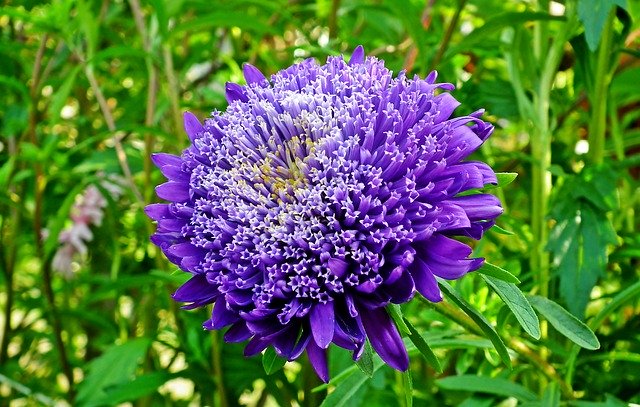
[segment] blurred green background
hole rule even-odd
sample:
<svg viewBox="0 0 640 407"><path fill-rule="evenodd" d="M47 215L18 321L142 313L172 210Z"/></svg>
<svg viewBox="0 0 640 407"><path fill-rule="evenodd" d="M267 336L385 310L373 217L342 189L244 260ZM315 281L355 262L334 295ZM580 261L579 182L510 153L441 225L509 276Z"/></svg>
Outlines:
<svg viewBox="0 0 640 407"><path fill-rule="evenodd" d="M4 1L0 9L0 340L0 406L42 405L231 406L297 405L437 406L622 406L640 402L640 306L638 209L640 205L640 2L629 0L298 0L248 1L94 0ZM331 350L332 383L322 388L305 360L284 365L271 354L251 359L242 357L242 344L223 344L220 333L201 330L209 311L181 311L169 296L187 277L166 261L148 239L154 228L141 209L155 200L154 186L164 181L148 159L151 152L179 153L189 142L182 128L182 113L188 109L203 120L214 109L225 110L224 86L227 81L243 83L242 64L248 61L268 75L310 56L323 62L328 55L349 54L359 43L396 73L403 69L423 77L437 68L440 81L455 83L460 115L482 108L497 130L476 155L499 171L520 174L512 184L492 191L503 200L506 212L474 251L517 276L541 317L541 340L532 339L497 293L502 292L475 273L453 285L465 305L461 313L449 298L440 308L415 300L402 309L439 358L441 370L412 347L411 376L375 364L371 379L352 364L349 353ZM576 318L557 321L539 301L540 296L562 304ZM592 352L574 344L586 330L581 320L596 333L601 346ZM490 336L469 316L477 309L498 335ZM500 339L510 355L512 368L507 367L493 348Z"/></svg>

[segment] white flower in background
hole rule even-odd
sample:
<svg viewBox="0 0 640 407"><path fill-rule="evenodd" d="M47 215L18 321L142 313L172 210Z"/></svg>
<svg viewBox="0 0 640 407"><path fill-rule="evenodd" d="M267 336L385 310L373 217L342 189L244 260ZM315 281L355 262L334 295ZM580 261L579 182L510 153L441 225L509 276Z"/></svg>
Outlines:
<svg viewBox="0 0 640 407"><path fill-rule="evenodd" d="M72 223L59 233L58 240L61 245L56 252L52 261L52 268L67 278L73 277L74 272L73 261L76 255L86 256L88 252L87 243L93 239L92 226L100 226L104 216L104 209L107 205L107 201L98 188L94 185L90 185L80 194L76 198L70 212L70 218ZM111 177L101 183L102 188L109 192L113 199L117 199L122 193L120 186L116 183L117 179Z"/></svg>

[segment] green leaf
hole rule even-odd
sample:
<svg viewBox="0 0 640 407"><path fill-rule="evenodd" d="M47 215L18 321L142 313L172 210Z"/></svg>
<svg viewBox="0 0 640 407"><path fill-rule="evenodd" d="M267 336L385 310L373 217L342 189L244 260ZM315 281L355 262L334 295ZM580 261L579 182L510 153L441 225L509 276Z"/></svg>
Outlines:
<svg viewBox="0 0 640 407"><path fill-rule="evenodd" d="M353 369L348 377L340 382L335 388L324 400L319 407L335 407L348 406L351 399L357 392L369 379L369 377L357 369ZM374 373L381 368L384 364L379 357L375 356L374 359ZM326 386L320 386L314 390L321 388L326 388ZM333 379L330 384L335 381Z"/></svg>
<svg viewBox="0 0 640 407"><path fill-rule="evenodd" d="M520 289L514 284L505 282L501 280L493 278L489 276L483 276L483 279L492 287L512 312L520 324L529 335L536 339L540 338L541 334L538 317Z"/></svg>
<svg viewBox="0 0 640 407"><path fill-rule="evenodd" d="M368 376L369 378L373 377L374 367L373 356L373 352L369 341L366 341L363 354L361 356L356 362L356 364L364 374Z"/></svg>
<svg viewBox="0 0 640 407"><path fill-rule="evenodd" d="M570 402L570 406L575 407L627 407L631 404L626 403L611 395L607 394L604 402L581 401L579 400Z"/></svg>
<svg viewBox="0 0 640 407"><path fill-rule="evenodd" d="M640 297L640 281L636 281L636 282L622 291L616 294L614 298L603 308L600 311L589 324L594 330L598 329L600 326L607 318L611 314L620 307L628 302L635 300Z"/></svg>
<svg viewBox="0 0 640 407"><path fill-rule="evenodd" d="M510 368L512 366L508 351L503 341L489 322L476 310L468 303L445 281L439 278L438 277L438 282L442 290L447 296L452 301L462 309L479 327L492 343L502 361Z"/></svg>
<svg viewBox="0 0 640 407"><path fill-rule="evenodd" d="M549 237L547 248L552 254L554 272L559 279L560 295L570 312L581 319L592 291L599 277L603 275L608 262L608 246L617 242L616 234L607 213L617 207L615 186L617 177L614 171L606 167L590 168L577 175L566 177L553 202L551 216L556 222Z"/></svg>
<svg viewBox="0 0 640 407"><path fill-rule="evenodd" d="M561 395L559 387L557 383L552 381L548 385L543 394L542 399L540 405L546 407L560 407Z"/></svg>
<svg viewBox="0 0 640 407"><path fill-rule="evenodd" d="M266 374L270 375L276 372L281 369L286 364L286 359L278 356L273 348L274 347L268 347L263 354L262 361L263 366Z"/></svg>
<svg viewBox="0 0 640 407"><path fill-rule="evenodd" d="M512 274L498 266L492 264L487 262L485 262L481 268L476 271L477 272L498 279L502 280L509 283L519 284L520 280Z"/></svg>
<svg viewBox="0 0 640 407"><path fill-rule="evenodd" d="M500 173L496 173L496 175L498 183L498 187L504 187L508 185L514 181L517 177L519 173L507 172L498 172Z"/></svg>
<svg viewBox="0 0 640 407"><path fill-rule="evenodd" d="M452 376L437 380L436 384L443 389L450 390L472 392L482 393L508 397L514 397L519 400L524 402L533 401L537 399L536 395L522 385L517 384L505 379L471 375L460 375L458 376Z"/></svg>
<svg viewBox="0 0 640 407"><path fill-rule="evenodd" d="M604 26L611 9L616 6L626 9L626 0L579 0L578 5L578 15L585 28L585 36L590 50L595 51L598 47Z"/></svg>
<svg viewBox="0 0 640 407"><path fill-rule="evenodd" d="M426 360L438 373L442 373L442 367L437 357L431 348L423 337L409 321L405 317L404 321L409 330L408 338L409 338Z"/></svg>
<svg viewBox="0 0 640 407"><path fill-rule="evenodd" d="M515 234L514 233L501 227L497 225L494 225L489 229L499 234L511 236Z"/></svg>
<svg viewBox="0 0 640 407"><path fill-rule="evenodd" d="M508 12L496 15L486 20L483 26L477 28L455 45L449 48L445 56L449 57L460 53L464 51L474 49L478 44L485 43L492 35L500 33L504 28L516 26L531 21L563 20L565 18L542 12Z"/></svg>
<svg viewBox="0 0 640 407"><path fill-rule="evenodd" d="M11 156L7 161L0 166L0 188L2 191L6 191L9 184L10 176L14 169L16 158L15 156Z"/></svg>
<svg viewBox="0 0 640 407"><path fill-rule="evenodd" d="M106 389L111 386L120 384L130 382L140 361L145 354L151 342L148 338L140 338L132 340L120 345L114 345L109 348L100 356L92 361L90 365L88 374L78 387L77 403L84 406L91 405L96 405L107 396Z"/></svg>
<svg viewBox="0 0 640 407"><path fill-rule="evenodd" d="M240 29L259 34L270 33L274 31L274 28L265 23L263 20L251 16L244 12L227 10L221 10L199 15L198 17L177 25L174 29L170 31L170 35L174 36L182 31L199 32L203 32L209 29L225 27L239 27Z"/></svg>
<svg viewBox="0 0 640 407"><path fill-rule="evenodd" d="M402 392L405 397L405 407L413 407L413 382L410 368L405 372L401 372L402 378Z"/></svg>
<svg viewBox="0 0 640 407"><path fill-rule="evenodd" d="M136 400L142 397L150 395L156 392L158 388L174 376L169 373L160 371L154 372L136 377L133 381L118 384L106 389L106 395L103 400L103 404L109 404L113 405Z"/></svg>
<svg viewBox="0 0 640 407"><path fill-rule="evenodd" d="M54 123L61 120L60 113L67 101L81 68L82 66L78 65L68 73L60 86L53 95L49 107L48 112L49 116Z"/></svg>
<svg viewBox="0 0 640 407"><path fill-rule="evenodd" d="M391 303L386 306L387 311L395 323L400 332L401 336L405 336L410 333L409 329L405 323L400 305Z"/></svg>
<svg viewBox="0 0 640 407"><path fill-rule="evenodd" d="M599 348L600 344L594 333L582 322L556 303L544 297L538 296L532 296L528 298L530 302L540 314L542 314L557 331L578 345L586 349L594 350Z"/></svg>

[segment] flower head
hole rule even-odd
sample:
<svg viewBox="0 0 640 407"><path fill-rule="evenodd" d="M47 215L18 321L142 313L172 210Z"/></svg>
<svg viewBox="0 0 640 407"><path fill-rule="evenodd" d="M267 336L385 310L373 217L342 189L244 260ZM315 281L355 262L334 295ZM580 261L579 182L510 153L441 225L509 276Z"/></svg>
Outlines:
<svg viewBox="0 0 640 407"><path fill-rule="evenodd" d="M224 338L230 342L249 340L244 354L255 355L271 345L279 355L291 361L305 351L319 376L328 381L326 348L332 343L353 352L354 360L362 354L366 339L386 363L399 370L408 369L408 357L400 335L384 306L409 301L417 291L433 302L442 300L435 276L454 280L480 267L483 259L469 257L472 249L452 237L461 236L479 239L502 211L500 203L492 194L460 194L497 181L493 170L482 162L464 161L492 133L493 127L480 119L481 110L469 116L451 117L459 103L448 93L454 86L436 82L436 72L423 79L406 77L403 71L395 79L380 59L365 57L362 47L357 47L348 63L341 57L329 57L324 66L309 58L268 78L248 63L243 70L247 85L227 84L226 95L229 105L225 112L215 111L202 125L193 114L185 113L185 129L192 144L179 156L156 154L152 159L169 181L157 187L157 195L170 203L148 205L146 212L158 225L152 239L172 262L193 275L173 296L191 308L214 304L211 318L203 324L208 330L229 327Z"/></svg>

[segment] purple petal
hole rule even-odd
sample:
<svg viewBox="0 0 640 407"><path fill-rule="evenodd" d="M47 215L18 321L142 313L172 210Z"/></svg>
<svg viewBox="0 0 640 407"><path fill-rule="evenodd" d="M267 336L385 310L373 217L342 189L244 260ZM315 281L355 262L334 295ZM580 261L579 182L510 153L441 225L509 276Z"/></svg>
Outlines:
<svg viewBox="0 0 640 407"><path fill-rule="evenodd" d="M411 272L417 291L430 301L435 302L440 302L443 298L434 275L426 263L418 257L411 267Z"/></svg>
<svg viewBox="0 0 640 407"><path fill-rule="evenodd" d="M340 278L344 275L347 270L348 266L347 262L341 259L337 258L330 258L328 261L328 265L329 269L336 277Z"/></svg>
<svg viewBox="0 0 640 407"><path fill-rule="evenodd" d="M389 284L385 284L385 292L389 294L392 302L398 304L403 303L409 301L413 297L415 288L415 284L411 274L404 269L399 278L394 281L395 282Z"/></svg>
<svg viewBox="0 0 640 407"><path fill-rule="evenodd" d="M242 342L248 339L253 335L246 326L245 321L238 321L230 327L227 331L224 336L224 340L227 342L234 343Z"/></svg>
<svg viewBox="0 0 640 407"><path fill-rule="evenodd" d="M244 350L244 355L247 357L253 356L261 352L269 346L270 341L259 337L253 337L248 343Z"/></svg>
<svg viewBox="0 0 640 407"><path fill-rule="evenodd" d="M173 181L169 181L160 185L155 188L157 195L162 199L175 202L184 202L190 199L189 189L189 185L185 183L177 182Z"/></svg>
<svg viewBox="0 0 640 407"><path fill-rule="evenodd" d="M385 308L381 307L373 310L363 310L361 317L364 328L371 344L373 348L381 358L385 362L390 366L401 371L407 371L409 364L409 359L406 349L395 325L389 316Z"/></svg>
<svg viewBox="0 0 640 407"><path fill-rule="evenodd" d="M175 301L182 302L201 302L211 300L219 295L216 289L206 281L206 276L203 274L196 274L189 280L176 290L172 297Z"/></svg>
<svg viewBox="0 0 640 407"><path fill-rule="evenodd" d="M297 359L304 351L307 347L311 338L311 336L305 329L302 333L295 346L291 352L288 360L291 361Z"/></svg>
<svg viewBox="0 0 640 407"><path fill-rule="evenodd" d="M227 102L230 104L237 100L244 102L248 102L248 97L245 95L244 90L240 85L234 83L228 82L225 87L225 91Z"/></svg>
<svg viewBox="0 0 640 407"><path fill-rule="evenodd" d="M153 220L157 221L170 216L169 208L169 204L151 204L146 206L144 210L146 215Z"/></svg>
<svg viewBox="0 0 640 407"><path fill-rule="evenodd" d="M211 324L209 329L220 329L226 326L237 322L239 318L236 312L231 311L227 308L227 304L224 297L219 297L216 301L212 311Z"/></svg>
<svg viewBox="0 0 640 407"><path fill-rule="evenodd" d="M262 72L254 66L246 62L243 66L243 74L248 85L249 84L261 84L266 81L266 79Z"/></svg>
<svg viewBox="0 0 640 407"><path fill-rule="evenodd" d="M206 251L204 249L193 246L190 242L183 242L185 243L180 243L170 246L167 250L167 252L176 256L182 257L203 255Z"/></svg>
<svg viewBox="0 0 640 407"><path fill-rule="evenodd" d="M185 112L183 115L184 128L189 138L192 143L194 142L198 134L202 133L205 129L195 115L190 112Z"/></svg>
<svg viewBox="0 0 640 407"><path fill-rule="evenodd" d="M178 156L170 154L164 153L155 153L150 156L152 161L157 167L161 168L166 165L178 166L179 168L182 164L182 159Z"/></svg>
<svg viewBox="0 0 640 407"><path fill-rule="evenodd" d="M435 119L435 122L442 122L446 120L450 117L453 112L460 104L455 98L448 93L443 93L434 99L438 104L438 113Z"/></svg>
<svg viewBox="0 0 640 407"><path fill-rule="evenodd" d="M334 305L332 301L330 301L324 304L318 303L312 307L309 316L311 331L315 342L320 348L325 349L329 346L333 338L335 326L335 322Z"/></svg>
<svg viewBox="0 0 640 407"><path fill-rule="evenodd" d="M276 352L279 356L289 359L292 352L296 343L296 339L297 339L300 328L298 327L294 327L287 329L276 337L273 341L273 345Z"/></svg>
<svg viewBox="0 0 640 407"><path fill-rule="evenodd" d="M358 45L354 50L348 63L348 65L362 64L364 62L365 58L365 53L364 48L362 45Z"/></svg>
<svg viewBox="0 0 640 407"><path fill-rule="evenodd" d="M312 366L319 377L323 382L328 383L329 379L328 367L327 360L326 350L318 347L314 341L309 341L306 349L309 360Z"/></svg>
<svg viewBox="0 0 640 407"><path fill-rule="evenodd" d="M471 222L472 221L494 219L503 213L503 209L498 198L490 194L477 194L473 195L452 198L451 201L463 208Z"/></svg>

